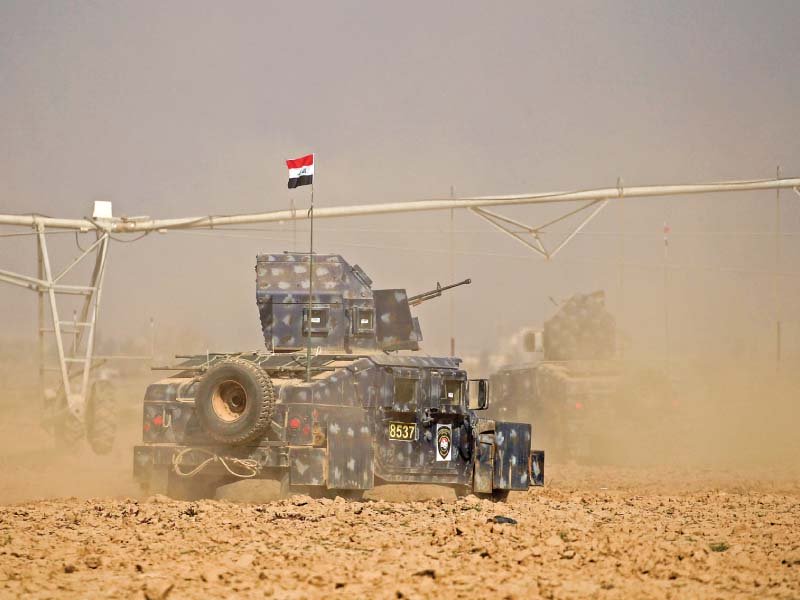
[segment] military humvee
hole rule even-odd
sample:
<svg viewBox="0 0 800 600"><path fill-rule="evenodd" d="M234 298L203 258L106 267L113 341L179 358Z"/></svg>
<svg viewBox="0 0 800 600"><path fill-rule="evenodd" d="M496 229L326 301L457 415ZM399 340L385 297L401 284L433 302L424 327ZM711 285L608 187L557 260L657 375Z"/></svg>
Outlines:
<svg viewBox="0 0 800 600"><path fill-rule="evenodd" d="M309 275L309 254L287 253L258 255L256 267L257 303L267 351L189 356L172 368L178 373L148 386L143 403L143 443L134 448L134 475L148 492L183 498L212 496L216 488L240 478L269 478L279 481L285 493L358 495L381 482L424 482L451 485L461 491L504 497L509 492L543 484L544 452L531 450L531 424L480 419L477 412L488 407L489 389L488 380L469 380L457 358L414 355L422 338L418 320L411 315L410 307L442 293L443 287L410 298L403 289L373 290L367 273L336 255L313 255L313 279ZM314 352L306 351L309 338Z"/></svg>

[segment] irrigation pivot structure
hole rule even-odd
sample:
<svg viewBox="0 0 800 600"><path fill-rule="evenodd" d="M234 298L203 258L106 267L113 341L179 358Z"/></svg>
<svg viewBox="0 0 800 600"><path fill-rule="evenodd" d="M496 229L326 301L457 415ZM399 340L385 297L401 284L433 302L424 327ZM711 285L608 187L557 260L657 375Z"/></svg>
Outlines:
<svg viewBox="0 0 800 600"><path fill-rule="evenodd" d="M166 219L113 217L110 203L96 203L92 218L73 219L31 215L0 214L0 225L31 228L35 235L38 258L37 275L33 276L0 269L0 281L30 289L39 295L39 321L40 361L44 359L44 335L49 333L55 336L60 381L57 396L62 399L61 415L83 424L86 419L87 397L92 386L92 370L96 363L94 344L111 236L178 230L209 229L217 227L304 220L309 218L307 211L287 210L248 214L198 216ZM777 178L713 183L624 187L621 183L614 187L578 191L468 197L452 197L414 201L315 208L314 219L321 219L463 209L468 210L546 259L552 259L593 219L613 200L700 194L791 189L800 196L800 178ZM64 230L94 234L94 241L56 273L48 249L47 233ZM537 225L529 225L496 212L497 207L520 205L548 205L566 204L563 215ZM82 297L81 308L71 320L65 319L60 306L60 298L66 295ZM68 284L66 280L78 264L91 260L95 262L88 281ZM572 222L569 232L557 242L547 245L540 235L556 224Z"/></svg>

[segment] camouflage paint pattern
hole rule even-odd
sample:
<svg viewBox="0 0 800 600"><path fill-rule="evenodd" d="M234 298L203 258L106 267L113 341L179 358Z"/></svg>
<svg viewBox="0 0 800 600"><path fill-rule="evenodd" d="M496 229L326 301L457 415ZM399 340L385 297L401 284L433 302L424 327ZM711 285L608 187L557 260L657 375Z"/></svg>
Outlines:
<svg viewBox="0 0 800 600"><path fill-rule="evenodd" d="M275 469L287 469L292 486L323 486L333 489L361 490L373 487L375 478L392 482L439 482L487 491L494 489L526 489L529 484L531 426L480 419L468 408L467 375L457 358L399 354L393 351L416 349L421 336L417 320L412 318L405 289L371 290L371 279L357 266L352 267L338 255L318 255L314 260L311 337L315 351L311 361L312 380L305 381L308 297L308 258L305 254L259 254L256 267L257 300L267 351L185 357L173 376L148 386L143 405L143 444L134 449L134 474L145 481L154 469L171 469L173 457L186 448L204 449L216 455L256 461L258 477L275 477ZM270 425L264 437L242 446L218 445L204 432L195 414L195 397L202 375L215 364L232 356L258 365L271 379L276 398ZM436 425L448 425L452 431L450 460L437 460ZM185 472L209 457L201 452L186 452L181 460ZM230 479L217 462L204 470L204 475ZM403 440L392 436L392 424L414 433Z"/></svg>
<svg viewBox="0 0 800 600"><path fill-rule="evenodd" d="M530 424L499 422L495 423L495 448L493 486L495 489L510 490L527 490L530 484L529 471L529 465L531 438L531 428Z"/></svg>
<svg viewBox="0 0 800 600"><path fill-rule="evenodd" d="M309 277L309 255L286 253L258 255L256 267L256 296L265 343L269 351L303 349L308 342L308 330L309 278L314 288L311 292L312 312L311 345L325 350L338 349L348 352L407 349L416 350L421 337L419 329L411 315L405 290L371 290L371 281L358 266L350 266L340 255L315 255L313 277Z"/></svg>
<svg viewBox="0 0 800 600"><path fill-rule="evenodd" d="M289 449L289 459L290 467L289 472L291 485L300 486L320 486L325 485L326 481L327 453L325 448L298 447Z"/></svg>
<svg viewBox="0 0 800 600"><path fill-rule="evenodd" d="M327 487L332 489L363 490L371 489L374 485L373 438L366 411L358 408L351 408L337 411L328 420L327 444L328 466L328 476Z"/></svg>

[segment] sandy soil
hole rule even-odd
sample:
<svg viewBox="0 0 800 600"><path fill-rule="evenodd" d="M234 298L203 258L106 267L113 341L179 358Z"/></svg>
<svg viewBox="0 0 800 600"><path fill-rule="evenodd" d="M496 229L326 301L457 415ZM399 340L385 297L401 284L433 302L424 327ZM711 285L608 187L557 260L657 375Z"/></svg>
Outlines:
<svg viewBox="0 0 800 600"><path fill-rule="evenodd" d="M341 598L714 598L749 597L800 598L800 468L796 460L759 466L734 454L736 469L689 467L633 467L546 465L547 487L513 495L505 505L470 497L458 499L442 488L407 488L382 490L366 502L301 497L275 502L261 501L257 489L227 489L222 499L188 503L141 497L131 475L131 447L139 435L139 404L142 385L136 383L120 402L120 441L110 456L96 457L85 448L74 454L59 453L39 426L29 391L5 387L6 414L0 422L0 598L206 598L210 597ZM515 522L495 522L506 516Z"/></svg>
<svg viewBox="0 0 800 600"><path fill-rule="evenodd" d="M84 597L205 598L213 596L299 598L352 597L386 598L481 597L511 598L752 597L797 598L800 594L800 482L784 473L753 480L736 473L660 470L589 469L576 467L552 467L549 486L513 496L506 505L470 497L410 502L318 500L302 497L262 504L209 500L189 504L156 497L145 499L59 499L0 506L0 597ZM513 523L496 523L498 516L513 519Z"/></svg>

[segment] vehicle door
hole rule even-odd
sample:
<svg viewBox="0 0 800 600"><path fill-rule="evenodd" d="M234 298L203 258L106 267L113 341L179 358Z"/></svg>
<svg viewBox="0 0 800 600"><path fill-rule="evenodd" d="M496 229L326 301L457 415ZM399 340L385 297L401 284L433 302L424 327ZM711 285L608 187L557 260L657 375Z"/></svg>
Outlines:
<svg viewBox="0 0 800 600"><path fill-rule="evenodd" d="M414 480L407 478L424 467L424 462L421 458L421 435L420 418L421 410L426 404L424 386L423 371L415 368L391 367L386 371L381 395L382 399L376 434L377 450L376 454L377 466L376 473L387 480L394 481Z"/></svg>
<svg viewBox="0 0 800 600"><path fill-rule="evenodd" d="M471 449L471 431L468 425L466 403L467 381L464 371L444 370L430 371L430 390L428 406L423 409L421 419L423 427L422 441L426 464L433 473L451 482L454 476L460 481L462 475L467 472Z"/></svg>

